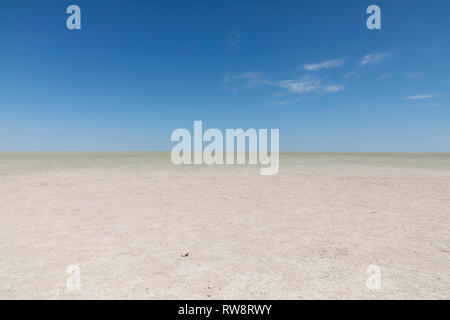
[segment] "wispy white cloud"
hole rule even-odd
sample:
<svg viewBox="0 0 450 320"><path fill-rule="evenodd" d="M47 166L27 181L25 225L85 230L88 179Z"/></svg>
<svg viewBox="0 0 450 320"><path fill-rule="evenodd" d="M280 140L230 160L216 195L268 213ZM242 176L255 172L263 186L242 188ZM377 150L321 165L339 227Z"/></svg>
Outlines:
<svg viewBox="0 0 450 320"><path fill-rule="evenodd" d="M406 74L405 77L409 79L417 79L421 77L425 73L422 71L417 71L415 72L411 72Z"/></svg>
<svg viewBox="0 0 450 320"><path fill-rule="evenodd" d="M438 102L435 103L432 103L424 104L424 106L431 107L439 106L442 104Z"/></svg>
<svg viewBox="0 0 450 320"><path fill-rule="evenodd" d="M302 95L303 94L314 91L321 91L327 93L337 92L344 89L343 85L339 84L322 84L322 80L312 75L306 75L294 80L284 80L273 82L266 79L263 73L257 72L248 72L243 74L233 75L229 74L225 76L224 81L225 88L235 91L239 91L241 89L253 89L262 86L269 86L281 88L287 90L287 93Z"/></svg>
<svg viewBox="0 0 450 320"><path fill-rule="evenodd" d="M283 105L287 105L294 104L301 102L303 99L302 97L300 98L284 100L278 101L271 104L279 106Z"/></svg>
<svg viewBox="0 0 450 320"><path fill-rule="evenodd" d="M313 78L315 77L308 76L304 76L298 80L285 80L277 82L278 86L286 89L290 92L292 93L296 93L301 94L315 90L320 88L320 84L321 84L320 80Z"/></svg>
<svg viewBox="0 0 450 320"><path fill-rule="evenodd" d="M356 71L352 71L347 73L343 76L347 79L353 78L353 77L358 80L360 77L360 76Z"/></svg>
<svg viewBox="0 0 450 320"><path fill-rule="evenodd" d="M328 85L323 88L324 92L330 93L332 92L336 92L340 91L344 89L344 86L342 85Z"/></svg>
<svg viewBox="0 0 450 320"><path fill-rule="evenodd" d="M390 57L391 53L387 52L384 53L368 54L363 57L359 64L359 65L363 67L369 65L374 65L379 63L385 60Z"/></svg>
<svg viewBox="0 0 450 320"><path fill-rule="evenodd" d="M403 99L410 100L419 100L432 98L435 96L433 95L428 94L426 95L415 95L406 97Z"/></svg>
<svg viewBox="0 0 450 320"><path fill-rule="evenodd" d="M304 76L297 80L287 80L281 81L277 83L278 86L287 89L290 93L303 94L309 92L320 90L326 93L338 92L344 89L344 86L340 84L322 84L322 81L312 76Z"/></svg>
<svg viewBox="0 0 450 320"><path fill-rule="evenodd" d="M391 77L391 75L389 74L385 74L381 75L378 79L381 80L386 79Z"/></svg>
<svg viewBox="0 0 450 320"><path fill-rule="evenodd" d="M240 87L247 89L255 88L263 85L268 83L264 78L264 74L260 72L249 72L241 74L233 75L227 74L224 79L225 87L228 88L233 87L235 91ZM239 82L236 86L234 82Z"/></svg>
<svg viewBox="0 0 450 320"><path fill-rule="evenodd" d="M229 47L237 47L240 45L241 41L241 34L239 31L235 30L233 30L230 35L229 38L228 43Z"/></svg>
<svg viewBox="0 0 450 320"><path fill-rule="evenodd" d="M303 65L303 69L304 69L308 71L314 71L319 70L325 68L339 67L343 65L345 61L345 59L341 58L337 59L334 59L312 64L307 64Z"/></svg>

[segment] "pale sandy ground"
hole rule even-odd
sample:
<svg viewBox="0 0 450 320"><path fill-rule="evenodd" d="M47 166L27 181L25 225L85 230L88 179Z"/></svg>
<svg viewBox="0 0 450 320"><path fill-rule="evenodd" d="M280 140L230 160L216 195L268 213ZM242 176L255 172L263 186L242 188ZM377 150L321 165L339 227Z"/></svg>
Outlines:
<svg viewBox="0 0 450 320"><path fill-rule="evenodd" d="M199 168L171 166L166 154L10 154L0 153L0 298L75 299L131 298L148 299L172 298L195 299L333 299L450 298L450 154L297 154L283 155L280 171L277 176L259 176L257 167ZM66 266L75 264L81 267L81 290L66 289ZM378 265L382 272L382 288L371 291L366 286L368 265Z"/></svg>

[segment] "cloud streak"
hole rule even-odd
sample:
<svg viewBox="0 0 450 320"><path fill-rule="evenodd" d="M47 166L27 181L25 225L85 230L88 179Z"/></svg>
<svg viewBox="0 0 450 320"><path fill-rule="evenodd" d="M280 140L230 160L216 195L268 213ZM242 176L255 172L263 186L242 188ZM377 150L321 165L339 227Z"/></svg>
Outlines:
<svg viewBox="0 0 450 320"><path fill-rule="evenodd" d="M298 79L288 80L284 80L273 82L266 80L263 73L255 72L249 72L237 75L226 75L224 79L225 87L234 91L238 91L239 88L248 89L253 89L262 86L269 86L281 88L287 90L289 93L302 95L303 94L315 91L321 91L325 93L331 93L340 91L344 89L344 86L340 84L323 84L321 79L319 79L313 75L307 75L303 76Z"/></svg>
<svg viewBox="0 0 450 320"><path fill-rule="evenodd" d="M233 30L230 35L229 37L228 46L231 47L238 47L241 43L241 34L239 31L235 30Z"/></svg>
<svg viewBox="0 0 450 320"><path fill-rule="evenodd" d="M415 72L411 72L405 75L407 77L405 78L412 79L416 79L421 78L424 73L423 71L419 71Z"/></svg>
<svg viewBox="0 0 450 320"><path fill-rule="evenodd" d="M434 95L415 95L411 96L405 97L406 100L417 100L428 99L434 97Z"/></svg>
<svg viewBox="0 0 450 320"><path fill-rule="evenodd" d="M323 85L322 81L312 76L304 76L297 80L286 80L278 82L277 85L280 87L287 89L290 93L301 94L319 90L326 93L331 93L340 91L344 89L344 86L340 84L335 84Z"/></svg>
<svg viewBox="0 0 450 320"><path fill-rule="evenodd" d="M365 55L360 62L359 65L362 67L369 65L375 65L380 63L385 60L389 58L391 54L388 52L384 52L386 53L369 54Z"/></svg>
<svg viewBox="0 0 450 320"><path fill-rule="evenodd" d="M277 82L277 86L287 89L289 92L294 93L301 94L315 90L319 88L320 86L320 81L309 76L304 76L298 80L285 80Z"/></svg>
<svg viewBox="0 0 450 320"><path fill-rule="evenodd" d="M326 86L323 88L324 92L330 93L332 92L336 92L340 91L344 89L344 86L342 85L328 85L330 86Z"/></svg>
<svg viewBox="0 0 450 320"><path fill-rule="evenodd" d="M315 71L326 68L339 67L343 65L345 61L345 59L341 58L337 59L334 59L312 64L307 64L303 65L303 69L309 71Z"/></svg>
<svg viewBox="0 0 450 320"><path fill-rule="evenodd" d="M228 88L235 82L238 82L240 86L244 88L245 89L250 89L258 87L268 83L264 78L264 74L260 72L249 72L237 75L233 75L227 74L224 79L225 87ZM234 88L235 91L238 88Z"/></svg>

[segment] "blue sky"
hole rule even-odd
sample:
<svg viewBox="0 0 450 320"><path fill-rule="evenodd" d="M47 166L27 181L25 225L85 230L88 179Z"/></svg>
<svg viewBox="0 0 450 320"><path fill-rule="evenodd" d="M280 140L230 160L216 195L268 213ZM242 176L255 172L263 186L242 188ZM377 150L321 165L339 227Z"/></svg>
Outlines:
<svg viewBox="0 0 450 320"><path fill-rule="evenodd" d="M391 0L301 1L120 1L2 0L0 4L0 150L171 150L170 133L177 128L192 128L194 120L202 120L204 127L225 128L279 128L281 151L450 151L450 1ZM380 5L382 14L382 30L367 30L365 9L372 4ZM66 8L73 3L81 7L82 31L66 29Z"/></svg>

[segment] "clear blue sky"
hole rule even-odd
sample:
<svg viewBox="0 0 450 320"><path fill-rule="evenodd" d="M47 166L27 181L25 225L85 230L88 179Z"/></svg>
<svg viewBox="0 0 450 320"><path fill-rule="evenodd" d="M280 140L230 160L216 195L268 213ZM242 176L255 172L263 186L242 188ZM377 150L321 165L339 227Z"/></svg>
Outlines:
<svg viewBox="0 0 450 320"><path fill-rule="evenodd" d="M170 141L170 133L177 128L192 128L194 120L203 120L205 127L226 128L280 128L280 149L306 151L450 151L450 0L393 0L235 1L187 1L1 0L0 8L0 150L169 150L175 144ZM66 7L72 4L80 5L82 14L82 30L69 31L66 27ZM382 30L369 31L366 26L366 8L371 4L380 5L382 12Z"/></svg>

